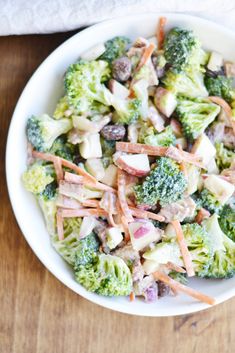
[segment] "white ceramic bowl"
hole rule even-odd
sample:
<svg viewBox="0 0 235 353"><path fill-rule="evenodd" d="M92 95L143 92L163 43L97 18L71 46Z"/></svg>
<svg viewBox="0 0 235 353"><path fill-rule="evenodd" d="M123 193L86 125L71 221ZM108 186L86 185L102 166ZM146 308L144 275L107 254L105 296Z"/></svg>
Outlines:
<svg viewBox="0 0 235 353"><path fill-rule="evenodd" d="M6 170L8 187L11 201L15 215L22 232L30 246L41 261L60 281L77 293L95 303L114 310L131 314L147 316L170 316L195 312L206 308L209 306L184 295L180 295L176 297L165 297L152 304L147 304L140 300L131 302L126 298L107 298L88 292L74 280L72 271L62 258L57 254L50 244L49 237L45 227L42 215L33 196L24 189L21 180L21 175L26 167L26 144L25 129L26 121L31 114L52 113L58 98L62 95L63 81L63 75L68 65L76 61L80 54L99 42L103 42L117 35L125 35L133 39L138 36L149 37L155 34L159 14L143 14L136 16L126 17L105 22L95 25L73 36L60 46L40 65L27 84L17 104L12 119L8 137L6 156ZM179 26L194 30L201 40L205 48L219 51L228 59L235 60L235 52L234 48L235 34L227 29L208 21L199 18L183 15L165 14L168 20L167 27ZM189 282L190 286L216 298L217 303L223 302L235 295L235 278L231 279L214 281L210 280L194 279Z"/></svg>

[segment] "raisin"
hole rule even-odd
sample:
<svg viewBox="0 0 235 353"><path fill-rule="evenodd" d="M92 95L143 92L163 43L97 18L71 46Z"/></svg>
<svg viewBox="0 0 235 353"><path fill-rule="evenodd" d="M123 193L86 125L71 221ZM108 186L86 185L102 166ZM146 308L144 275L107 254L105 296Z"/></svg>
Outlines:
<svg viewBox="0 0 235 353"><path fill-rule="evenodd" d="M107 140L120 140L124 138L126 131L124 126L120 125L106 125L101 131L101 135Z"/></svg>
<svg viewBox="0 0 235 353"><path fill-rule="evenodd" d="M128 80L130 78L131 74L131 61L126 57L122 57L120 58L115 60L112 64L112 74L113 78L117 80L117 81L124 82Z"/></svg>
<svg viewBox="0 0 235 353"><path fill-rule="evenodd" d="M158 281L158 295L159 297L163 297L168 295L170 291L170 287L163 282L162 281Z"/></svg>

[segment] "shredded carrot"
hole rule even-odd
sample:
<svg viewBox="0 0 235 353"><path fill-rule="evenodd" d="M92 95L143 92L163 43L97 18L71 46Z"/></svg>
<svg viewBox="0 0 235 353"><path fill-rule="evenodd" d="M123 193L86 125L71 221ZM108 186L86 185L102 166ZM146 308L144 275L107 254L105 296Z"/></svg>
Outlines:
<svg viewBox="0 0 235 353"><path fill-rule="evenodd" d="M107 191L111 192L116 193L116 190L113 188L107 185L101 183L97 181L96 182L92 182L85 177L83 176L79 176L75 174L67 172L65 172L65 180L72 183L79 184L83 184L88 187L103 191Z"/></svg>
<svg viewBox="0 0 235 353"><path fill-rule="evenodd" d="M59 240L63 240L64 238L63 220L62 214L62 210L60 209L57 210L56 218L57 228L57 232Z"/></svg>
<svg viewBox="0 0 235 353"><path fill-rule="evenodd" d="M232 110L230 106L223 98L216 96L209 96L208 99L212 102L220 106L225 112L229 120L232 127L234 134L235 132L235 118L234 120Z"/></svg>
<svg viewBox="0 0 235 353"><path fill-rule="evenodd" d="M192 262L190 253L187 246L184 236L180 222L178 220L174 220L171 222L176 232L176 234L179 245L184 262L187 273L189 277L191 277L195 275Z"/></svg>
<svg viewBox="0 0 235 353"><path fill-rule="evenodd" d="M196 222L199 224L203 223L202 222L205 218L209 218L210 216L210 212L203 208L201 208L198 212L196 216L195 221Z"/></svg>
<svg viewBox="0 0 235 353"><path fill-rule="evenodd" d="M135 295L133 291L131 292L129 297L131 302L133 302L135 299Z"/></svg>
<svg viewBox="0 0 235 353"><path fill-rule="evenodd" d="M125 241L126 243L130 241L130 235L129 231L128 224L126 217L123 215L122 214L121 219L122 225L124 230L125 236Z"/></svg>
<svg viewBox="0 0 235 353"><path fill-rule="evenodd" d="M98 208L99 206L99 201L95 199L86 199L88 200L84 200L82 203L83 206L86 207Z"/></svg>
<svg viewBox="0 0 235 353"><path fill-rule="evenodd" d="M107 212L102 209L98 208L86 208L82 209L62 209L61 211L61 215L63 218L78 217L96 216L99 217L107 217Z"/></svg>
<svg viewBox="0 0 235 353"><path fill-rule="evenodd" d="M160 17L157 29L156 38L157 36L158 46L158 50L162 49L163 44L165 36L165 29L166 21L167 21L166 17Z"/></svg>
<svg viewBox="0 0 235 353"><path fill-rule="evenodd" d="M185 162L182 161L179 166L180 166L180 169L184 175L187 180L188 178L188 173ZM178 144L177 147L180 151L183 151L182 146Z"/></svg>
<svg viewBox="0 0 235 353"><path fill-rule="evenodd" d="M152 54L156 47L154 43L150 43L149 46L145 47L143 54L136 69L136 71L139 71L148 61L151 57Z"/></svg>
<svg viewBox="0 0 235 353"><path fill-rule="evenodd" d="M152 212L147 211L130 206L131 207L129 207L131 211L133 216L139 218L147 218L156 220L160 222L164 222L165 218L163 216L156 214Z"/></svg>
<svg viewBox="0 0 235 353"><path fill-rule="evenodd" d="M181 267L171 262L168 262L165 266L166 268L177 272L180 273L185 273L186 271Z"/></svg>
<svg viewBox="0 0 235 353"><path fill-rule="evenodd" d="M125 189L126 185L126 181L125 172L118 168L117 176L118 190L118 197L122 211L122 212L125 217L127 222L132 222L133 220L132 214L129 208L126 197Z"/></svg>
<svg viewBox="0 0 235 353"><path fill-rule="evenodd" d="M200 301L208 304L211 305L215 304L215 299L186 286L174 280L164 273L160 271L157 271L153 273L154 278L163 282L173 289L174 290L183 292L188 295Z"/></svg>
<svg viewBox="0 0 235 353"><path fill-rule="evenodd" d="M63 171L61 161L59 157L56 157L53 163L54 165L55 170L58 184L61 181L59 180L63 180L63 173L64 175Z"/></svg>
<svg viewBox="0 0 235 353"><path fill-rule="evenodd" d="M153 156L158 156L162 157L164 156L169 157L177 161L177 162L181 162L184 161L188 163L197 165L197 166L202 168L203 166L201 162L201 158L200 157L188 152L182 151L181 151L177 148L173 146L167 147L153 146L142 144L136 143L120 142L116 142L116 150L119 151L130 153L134 153L147 154Z"/></svg>
<svg viewBox="0 0 235 353"><path fill-rule="evenodd" d="M69 172L65 172L64 179L66 181L70 183L79 184L83 184L84 179L83 176L77 175Z"/></svg>

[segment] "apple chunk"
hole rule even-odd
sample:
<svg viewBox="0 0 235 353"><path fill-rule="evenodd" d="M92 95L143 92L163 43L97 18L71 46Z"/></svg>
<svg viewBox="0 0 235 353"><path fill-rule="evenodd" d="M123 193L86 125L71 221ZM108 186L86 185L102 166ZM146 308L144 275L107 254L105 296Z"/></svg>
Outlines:
<svg viewBox="0 0 235 353"><path fill-rule="evenodd" d="M145 154L128 154L124 155L121 155L115 162L116 165L121 169L132 175L141 177L147 175L150 171L150 166L148 156Z"/></svg>
<svg viewBox="0 0 235 353"><path fill-rule="evenodd" d="M140 219L128 224L131 240L132 245L134 249L138 251L144 248L151 243L155 241L159 241L161 238L161 234L159 230L160 229L155 228L151 221L144 220L140 220Z"/></svg>

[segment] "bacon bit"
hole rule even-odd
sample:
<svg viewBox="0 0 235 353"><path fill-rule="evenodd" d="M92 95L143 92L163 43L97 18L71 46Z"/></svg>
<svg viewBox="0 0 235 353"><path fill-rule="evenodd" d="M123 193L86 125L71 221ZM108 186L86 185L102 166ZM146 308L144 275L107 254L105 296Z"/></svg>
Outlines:
<svg viewBox="0 0 235 353"><path fill-rule="evenodd" d="M190 253L187 246L184 236L180 222L177 220L175 220L171 222L176 232L176 234L179 245L184 262L187 273L189 277L191 277L195 275L192 262Z"/></svg>
<svg viewBox="0 0 235 353"><path fill-rule="evenodd" d="M138 218L142 218L147 219L147 218L156 220L160 222L164 222L165 218L164 217L154 213L147 211L132 207L130 207L130 209L132 213L132 215Z"/></svg>
<svg viewBox="0 0 235 353"><path fill-rule="evenodd" d="M135 300L135 296L134 292L131 292L129 297L131 302L133 302Z"/></svg>
<svg viewBox="0 0 235 353"><path fill-rule="evenodd" d="M223 108L229 120L232 127L234 134L235 132L235 118L234 120L232 110L230 106L223 98L215 96L209 96L208 99L212 102L218 105L222 108Z"/></svg>
<svg viewBox="0 0 235 353"><path fill-rule="evenodd" d="M83 206L86 207L99 208L99 201L95 199L87 199L86 201L85 199L82 203Z"/></svg>
<svg viewBox="0 0 235 353"><path fill-rule="evenodd" d="M61 161L59 157L56 157L53 163L54 165L55 170L57 178L57 181L59 184L60 180L63 180L63 173L64 175L63 171Z"/></svg>
<svg viewBox="0 0 235 353"><path fill-rule="evenodd" d="M66 209L62 209L61 211L61 215L63 218L80 217L92 216L103 217L107 217L107 212L102 209L96 208L98 209L92 208L86 208L82 209L72 210Z"/></svg>
<svg viewBox="0 0 235 353"><path fill-rule="evenodd" d="M168 262L165 266L166 268L177 272L180 273L186 273L186 271L181 267L171 262Z"/></svg>
<svg viewBox="0 0 235 353"><path fill-rule="evenodd" d="M201 293L178 282L174 280L164 273L160 271L157 271L153 273L154 278L163 282L169 286L173 291L179 291L183 292L188 295L198 300L207 304L211 305L215 304L215 299Z"/></svg>
<svg viewBox="0 0 235 353"><path fill-rule="evenodd" d="M64 238L63 220L62 214L62 210L60 209L57 210L56 218L57 228L57 232L59 240L63 240Z"/></svg>
<svg viewBox="0 0 235 353"><path fill-rule="evenodd" d="M165 26L167 21L166 17L160 17L158 25L156 34L158 45L158 50L162 49L163 44L165 36Z"/></svg>
<svg viewBox="0 0 235 353"><path fill-rule="evenodd" d="M154 43L150 43L148 47L145 47L143 54L136 69L136 72L138 72L148 61L151 57L152 54L156 47Z"/></svg>
<svg viewBox="0 0 235 353"><path fill-rule="evenodd" d="M203 223L202 222L205 218L209 218L210 216L210 212L203 208L201 208L198 212L196 216L195 221L199 224Z"/></svg>
<svg viewBox="0 0 235 353"><path fill-rule="evenodd" d="M126 219L127 223L129 222L133 222L134 220L132 216L132 214L128 206L125 190L126 184L126 174L122 170L118 168L117 176L118 190L118 200L119 198L120 205L122 212Z"/></svg>
<svg viewBox="0 0 235 353"><path fill-rule="evenodd" d="M173 146L167 147L152 146L143 144L136 143L120 142L116 142L116 150L121 152L147 154L153 156L158 156L163 157L165 156L173 159L177 161L177 162L181 162L183 161L188 163L193 164L201 168L203 168L203 166L201 162L201 158L191 153L185 152L186 151L181 151L177 148Z"/></svg>

